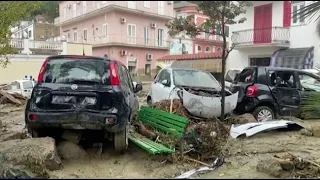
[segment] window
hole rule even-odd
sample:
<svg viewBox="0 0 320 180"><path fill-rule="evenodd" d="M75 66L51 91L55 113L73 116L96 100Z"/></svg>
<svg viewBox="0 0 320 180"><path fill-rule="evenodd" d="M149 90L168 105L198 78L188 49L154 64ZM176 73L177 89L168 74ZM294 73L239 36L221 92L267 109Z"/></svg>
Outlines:
<svg viewBox="0 0 320 180"><path fill-rule="evenodd" d="M23 82L22 84L24 89L32 89L33 87L33 86L32 82Z"/></svg>
<svg viewBox="0 0 320 180"><path fill-rule="evenodd" d="M151 64L145 64L145 75L151 75Z"/></svg>
<svg viewBox="0 0 320 180"><path fill-rule="evenodd" d="M146 8L150 8L151 4L151 1L144 1L144 7Z"/></svg>
<svg viewBox="0 0 320 180"><path fill-rule="evenodd" d="M271 61L271 58L269 57L263 57L261 58L250 58L250 66L269 66Z"/></svg>
<svg viewBox="0 0 320 180"><path fill-rule="evenodd" d="M251 68L245 68L247 69L243 69L239 75L235 77L235 81L237 82L252 83L254 82L255 74L255 69Z"/></svg>
<svg viewBox="0 0 320 180"><path fill-rule="evenodd" d="M132 9L136 9L136 1L128 1L128 8Z"/></svg>
<svg viewBox="0 0 320 180"><path fill-rule="evenodd" d="M171 76L170 72L167 71L169 70L164 70L162 71L161 71L158 77L158 78L157 82L160 83L161 83L165 80L167 80L167 84L171 85Z"/></svg>
<svg viewBox="0 0 320 180"><path fill-rule="evenodd" d="M129 80L126 74L125 68L122 64L119 68L120 80L121 86L123 86L127 88L130 88L129 84Z"/></svg>
<svg viewBox="0 0 320 180"><path fill-rule="evenodd" d="M211 52L211 49L208 45L205 50L207 52Z"/></svg>
<svg viewBox="0 0 320 180"><path fill-rule="evenodd" d="M300 83L303 89L301 90L306 91L315 91L319 92L320 90L320 77L316 78L316 76L314 77L311 76L306 74L300 73L299 75Z"/></svg>
<svg viewBox="0 0 320 180"><path fill-rule="evenodd" d="M67 12L67 8L65 8L67 7L63 8L63 17L66 18Z"/></svg>
<svg viewBox="0 0 320 180"><path fill-rule="evenodd" d="M87 7L87 1L82 1L83 5L83 13L86 13Z"/></svg>
<svg viewBox="0 0 320 180"><path fill-rule="evenodd" d="M237 75L240 74L241 71L239 70L229 70L227 73L226 78L225 76L225 81L232 83Z"/></svg>
<svg viewBox="0 0 320 180"><path fill-rule="evenodd" d="M136 25L132 24L128 24L128 43L131 44L136 44Z"/></svg>
<svg viewBox="0 0 320 180"><path fill-rule="evenodd" d="M108 41L108 26L109 25L105 24L103 26L103 43L107 43Z"/></svg>
<svg viewBox="0 0 320 180"><path fill-rule="evenodd" d="M158 46L161 47L164 45L164 30L162 29L158 29L158 37L157 35Z"/></svg>
<svg viewBox="0 0 320 180"><path fill-rule="evenodd" d="M77 13L77 8L76 10L77 4L75 2L73 5L73 17L76 17Z"/></svg>
<svg viewBox="0 0 320 180"><path fill-rule="evenodd" d="M73 35L73 41L76 42L77 42L77 32L74 32Z"/></svg>
<svg viewBox="0 0 320 180"><path fill-rule="evenodd" d="M202 52L202 50L201 46L198 45L197 48L198 52Z"/></svg>
<svg viewBox="0 0 320 180"><path fill-rule="evenodd" d="M150 28L146 27L144 29L144 37L145 45L149 45L150 41L149 43L149 29Z"/></svg>
<svg viewBox="0 0 320 180"><path fill-rule="evenodd" d="M268 72L269 76L269 84L270 86L274 86L282 88L296 88L296 82L294 77L294 73L290 71L270 71Z"/></svg>
<svg viewBox="0 0 320 180"><path fill-rule="evenodd" d="M158 14L163 15L164 15L164 1L158 1Z"/></svg>
<svg viewBox="0 0 320 180"><path fill-rule="evenodd" d="M302 23L304 23L304 19L305 21L304 17L301 17L298 15L297 14L300 10L301 9L305 7L305 1L291 1L293 2L292 7L292 15L293 13L292 20L292 24L295 25Z"/></svg>
<svg viewBox="0 0 320 180"><path fill-rule="evenodd" d="M32 33L30 29L28 32L28 38L31 38L32 37Z"/></svg>
<svg viewBox="0 0 320 180"><path fill-rule="evenodd" d="M84 29L83 32L83 39L85 43L87 40L87 29Z"/></svg>

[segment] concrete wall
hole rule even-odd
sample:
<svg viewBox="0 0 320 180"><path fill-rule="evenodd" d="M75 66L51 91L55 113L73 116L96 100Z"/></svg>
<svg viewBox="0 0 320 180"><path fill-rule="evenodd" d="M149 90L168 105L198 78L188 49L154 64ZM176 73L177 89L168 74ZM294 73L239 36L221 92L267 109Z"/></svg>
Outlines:
<svg viewBox="0 0 320 180"><path fill-rule="evenodd" d="M91 56L92 54L92 45L90 44L81 44L71 43L67 43L67 54L72 55L83 55L83 49L85 53L85 55Z"/></svg>

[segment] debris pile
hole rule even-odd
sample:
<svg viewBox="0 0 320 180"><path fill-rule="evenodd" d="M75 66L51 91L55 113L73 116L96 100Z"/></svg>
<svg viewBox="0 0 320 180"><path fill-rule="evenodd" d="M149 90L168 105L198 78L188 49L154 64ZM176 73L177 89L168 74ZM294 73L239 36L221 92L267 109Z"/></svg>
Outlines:
<svg viewBox="0 0 320 180"><path fill-rule="evenodd" d="M152 107L158 109L174 114L185 117L189 118L189 124L187 129L185 133L185 143L183 149L185 150L184 155L194 159L202 161L206 161L213 160L219 156L225 143L226 143L229 135L229 129L222 123L217 119L206 119L195 117L189 114L179 99L174 99L171 106L171 100L164 100L156 103L152 105ZM178 142L179 140L175 137L169 134L165 134L157 131L152 127L145 125L147 129L154 132L159 136L157 141L167 146L171 146L171 148L174 144L176 148L179 149Z"/></svg>
<svg viewBox="0 0 320 180"><path fill-rule="evenodd" d="M16 93L10 94L12 93L8 93L4 90L0 89L0 104L6 104L8 103L19 106L22 105L24 105L27 99L27 98L20 94Z"/></svg>
<svg viewBox="0 0 320 180"><path fill-rule="evenodd" d="M320 92L309 92L309 93L305 95L302 97L301 112L300 117L303 119L318 119L320 118L320 114L319 110L320 106Z"/></svg>
<svg viewBox="0 0 320 180"><path fill-rule="evenodd" d="M268 159L266 159L262 160L258 163L256 168L258 172L263 172L275 177L280 178L319 178L320 176L320 165L315 162L298 157L289 153L283 156L273 155L275 156Z"/></svg>

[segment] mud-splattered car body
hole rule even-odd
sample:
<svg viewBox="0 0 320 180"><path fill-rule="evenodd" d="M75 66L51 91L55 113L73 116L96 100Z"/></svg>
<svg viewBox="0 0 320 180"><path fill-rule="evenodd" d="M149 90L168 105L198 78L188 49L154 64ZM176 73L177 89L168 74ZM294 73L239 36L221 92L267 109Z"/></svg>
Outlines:
<svg viewBox="0 0 320 180"><path fill-rule="evenodd" d="M112 133L123 133L127 142L126 131L126 127L139 107L139 103L135 93L142 90L142 85L138 84L134 87L129 72L123 64L117 61L105 58L86 56L52 56L45 61L39 74L38 83L34 88L30 99L27 104L25 112L25 119L28 130L32 133L41 131L47 128L74 129L103 130Z"/></svg>

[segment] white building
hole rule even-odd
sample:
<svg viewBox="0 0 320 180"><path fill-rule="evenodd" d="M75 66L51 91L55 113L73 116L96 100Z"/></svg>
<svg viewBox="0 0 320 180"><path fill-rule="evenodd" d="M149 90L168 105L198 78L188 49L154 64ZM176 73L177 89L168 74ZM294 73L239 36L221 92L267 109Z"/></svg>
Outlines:
<svg viewBox="0 0 320 180"><path fill-rule="evenodd" d="M300 68L311 68L315 63L319 63L320 52L319 49L319 42L320 38L316 32L316 28L317 22L313 19L292 18L292 13L297 10L313 2L311 1L250 1L254 5L247 9L247 13L241 16L248 19L243 23L230 26L231 40L231 44L235 45L233 51L230 52L227 63L227 69L236 68L243 68L249 66L276 66Z"/></svg>
<svg viewBox="0 0 320 180"><path fill-rule="evenodd" d="M27 38L31 40L34 40L34 25L33 21L21 21L19 24L19 26L16 26L11 29L12 34L12 38L22 39L23 38Z"/></svg>

